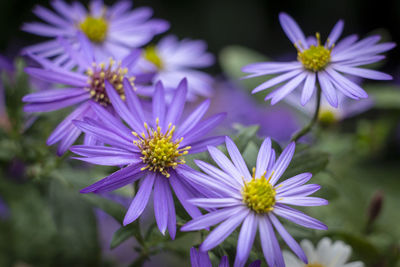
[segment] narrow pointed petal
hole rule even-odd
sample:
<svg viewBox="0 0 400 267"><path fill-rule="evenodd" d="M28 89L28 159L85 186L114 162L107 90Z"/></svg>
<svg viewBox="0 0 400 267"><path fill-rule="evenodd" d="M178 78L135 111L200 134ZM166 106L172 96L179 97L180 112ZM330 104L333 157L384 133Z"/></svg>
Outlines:
<svg viewBox="0 0 400 267"><path fill-rule="evenodd" d="M294 19L287 14L283 12L279 14L279 20L282 27L287 36L293 44L296 44L305 48L305 49L308 48L308 44L305 38L304 34Z"/></svg>
<svg viewBox="0 0 400 267"><path fill-rule="evenodd" d="M270 182L273 186L276 183L285 171L289 165L291 161L294 154L295 148L295 143L291 142L283 151L277 160L273 168L273 173Z"/></svg>
<svg viewBox="0 0 400 267"><path fill-rule="evenodd" d="M130 206L125 216L123 223L123 225L125 225L129 224L134 221L141 215L145 208L148 202L153 186L155 180L156 174L152 173L149 173L143 180L138 191L130 205Z"/></svg>
<svg viewBox="0 0 400 267"><path fill-rule="evenodd" d="M281 236L282 238L290 248L303 262L307 264L307 258L303 250L300 246L295 240L287 231L276 217L275 215L271 214L269 216L271 221L275 228Z"/></svg>
<svg viewBox="0 0 400 267"><path fill-rule="evenodd" d="M187 80L185 77L180 83L177 88L174 96L170 106L169 107L168 112L166 116L165 123L166 125L163 127L167 127L167 126L170 122L172 125L176 125L178 123L183 111L185 104L187 93Z"/></svg>
<svg viewBox="0 0 400 267"><path fill-rule="evenodd" d="M303 106L309 101L313 94L315 90L315 88L316 74L313 72L309 72L311 73L308 73L305 81L301 96L301 105L303 105Z"/></svg>
<svg viewBox="0 0 400 267"><path fill-rule="evenodd" d="M261 177L267 170L269 164L271 153L271 140L268 136L263 142L259 150L257 158L256 168L256 172L255 177Z"/></svg>
<svg viewBox="0 0 400 267"><path fill-rule="evenodd" d="M236 215L231 217L216 227L207 237L202 244L200 248L203 251L207 251L212 249L222 242L224 240L241 224L245 217L249 214L249 210L247 208L246 210L237 214Z"/></svg>
<svg viewBox="0 0 400 267"><path fill-rule="evenodd" d="M318 80L321 87L321 89L325 97L330 105L336 108L338 107L338 97L334 87L332 85L325 71L320 71L322 72L318 72Z"/></svg>
<svg viewBox="0 0 400 267"><path fill-rule="evenodd" d="M340 36L343 30L344 24L343 20L339 20L335 25L328 37L329 44L329 47L333 47L331 46L336 43L336 42Z"/></svg>
<svg viewBox="0 0 400 267"><path fill-rule="evenodd" d="M154 189L154 211L157 224L160 231L164 236L167 228L168 220L168 207L167 192L169 184L167 182L165 177L161 175L157 175L155 182Z"/></svg>
<svg viewBox="0 0 400 267"><path fill-rule="evenodd" d="M289 207L281 204L277 204L274 209L273 213L279 216L289 220L297 224L308 228L320 230L327 230L327 226L321 222L299 211Z"/></svg>
<svg viewBox="0 0 400 267"><path fill-rule="evenodd" d="M232 207L220 209L211 212L196 218L190 221L183 226L182 226L180 230L183 231L194 231L208 228L209 227L217 224L227 219L236 214L242 213L246 211L247 207L241 206L243 207Z"/></svg>
<svg viewBox="0 0 400 267"><path fill-rule="evenodd" d="M234 265L235 267L239 267L244 266L247 261L253 245L258 226L258 221L254 213L250 212L248 216L245 219L243 223L239 234L237 248L237 252Z"/></svg>
<svg viewBox="0 0 400 267"><path fill-rule="evenodd" d="M239 150L233 141L227 136L226 135L225 140L227 149L232 161L241 174L245 179L250 179L251 177L250 173L244 160Z"/></svg>

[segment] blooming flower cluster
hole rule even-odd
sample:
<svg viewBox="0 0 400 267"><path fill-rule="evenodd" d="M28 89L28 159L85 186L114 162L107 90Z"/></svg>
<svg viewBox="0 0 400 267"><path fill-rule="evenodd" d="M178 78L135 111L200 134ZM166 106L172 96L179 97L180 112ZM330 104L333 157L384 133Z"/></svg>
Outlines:
<svg viewBox="0 0 400 267"><path fill-rule="evenodd" d="M212 266L207 253L223 243L239 227L234 267L246 266L258 232L262 255L269 266L343 266L349 256L349 248L338 242L330 247L330 241L324 238L315 253L307 240L299 245L282 223L282 219L310 229L327 230L327 225L291 206L323 206L329 203L323 198L311 196L321 188L319 184L306 184L312 177L311 173L297 173L291 178L285 173L294 155L296 143L291 141L281 153L273 148L273 141L268 137L264 138L257 152L255 166L249 166L238 147L230 137L217 135L215 130L225 118L225 112L206 116L211 100L204 100L188 112L186 102L195 100L199 97L212 97L213 77L199 70L213 64L215 58L206 51L206 43L199 40L184 39L180 41L173 35L165 36L157 45L149 44L153 37L166 31L170 25L166 21L152 18L151 8L132 8L129 1L121 1L110 7L99 1L91 1L88 10L77 2L69 5L61 0L51 2L55 12L38 5L33 12L47 23L27 23L22 27L25 31L53 39L25 48L24 53L36 62L38 66L25 68L26 74L51 84L50 88L26 95L23 99L26 112L48 112L69 107L74 108L48 137L47 145L59 144L57 152L59 156L70 150L76 155L72 158L97 165L114 166L119 170L81 190L82 194L91 193L101 194L134 184L136 192L123 220L124 227L135 221L142 215L152 196L155 220L159 230L163 235L167 231L172 239L176 238L177 218L176 206L182 206L192 219L180 228L181 232L211 230L199 247L190 249L192 266ZM302 87L300 102L303 106L310 101L313 94L317 94L316 116L321 106L321 92L329 105L337 107L343 96L357 100L369 96L360 86L346 76L352 76L380 80L392 79L388 74L359 67L383 60L382 53L394 47L393 43L378 43L380 36L373 36L360 40L354 34L338 42L344 23L339 20L323 45L319 33L314 37L306 38L295 21L283 12L279 17L283 29L297 50L297 61L286 63L254 63L244 67L243 71L249 73L247 78L270 74L279 74L253 89L253 93L284 83L265 98L274 104L285 98L298 87ZM282 252L276 232L296 256ZM345 256L333 265L330 250ZM196 153L209 152L209 161L197 159ZM229 266L228 258L224 255L219 266ZM73 145L83 132L85 137L77 145ZM262 263L259 259L248 266L256 267Z"/></svg>

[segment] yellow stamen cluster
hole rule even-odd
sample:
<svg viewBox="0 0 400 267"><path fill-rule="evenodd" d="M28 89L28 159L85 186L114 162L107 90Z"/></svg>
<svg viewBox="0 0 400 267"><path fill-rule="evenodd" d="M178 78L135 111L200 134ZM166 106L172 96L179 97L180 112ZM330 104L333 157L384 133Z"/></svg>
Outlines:
<svg viewBox="0 0 400 267"><path fill-rule="evenodd" d="M155 46L154 45L150 45L145 48L144 47L143 57L150 62L152 62L158 69L162 69L163 67L163 63L159 55Z"/></svg>
<svg viewBox="0 0 400 267"><path fill-rule="evenodd" d="M111 58L107 67L104 63L96 64L98 63L93 63L92 68L87 69L88 81L88 85L85 89L89 90L91 96L95 101L104 106L110 105L110 101L107 95L105 88L105 81L109 82L119 94L122 100L125 100L125 95L124 91L123 80L126 76L128 69L120 67L122 66L120 61L114 69L114 66L116 62ZM131 85L135 90L134 82L136 77L128 77Z"/></svg>
<svg viewBox="0 0 400 267"><path fill-rule="evenodd" d="M317 263L308 263L310 264L306 264L305 267L324 267L324 265Z"/></svg>
<svg viewBox="0 0 400 267"><path fill-rule="evenodd" d="M259 178L255 178L255 168L253 168L253 172L252 179L247 182L245 180L245 184L242 189L242 193L243 201L248 207L257 213L267 213L273 210L276 200L275 201L276 191L270 183L271 176L268 180L265 176L266 172Z"/></svg>
<svg viewBox="0 0 400 267"><path fill-rule="evenodd" d="M320 123L324 125L330 125L336 122L337 120L335 113L331 110L321 110L318 117Z"/></svg>
<svg viewBox="0 0 400 267"><path fill-rule="evenodd" d="M317 46L312 45L307 49L300 51L296 45L295 45L298 50L298 59L303 65L306 69L316 72L321 70L325 68L325 67L330 61L331 57L331 53L333 46L329 49L324 46L321 45L320 37L319 33L316 33L317 41Z"/></svg>
<svg viewBox="0 0 400 267"><path fill-rule="evenodd" d="M170 177L169 172L170 168L175 168L180 164L185 164L184 155L188 154L188 150L192 147L188 146L183 148L179 148L184 137L174 141L172 140L175 127L170 123L165 133L162 132L159 125L159 121L157 118L156 125L156 129L150 128L145 122L144 126L147 132L147 136L144 132L140 135L136 132L132 132L133 135L139 139L132 142L141 150L142 155L141 160L147 165L140 170L148 170L161 173L166 177Z"/></svg>
<svg viewBox="0 0 400 267"><path fill-rule="evenodd" d="M105 39L107 35L108 29L108 24L107 20L103 17L97 17L87 16L79 25L79 29L83 31L88 38L89 39L93 42L98 43L102 43Z"/></svg>

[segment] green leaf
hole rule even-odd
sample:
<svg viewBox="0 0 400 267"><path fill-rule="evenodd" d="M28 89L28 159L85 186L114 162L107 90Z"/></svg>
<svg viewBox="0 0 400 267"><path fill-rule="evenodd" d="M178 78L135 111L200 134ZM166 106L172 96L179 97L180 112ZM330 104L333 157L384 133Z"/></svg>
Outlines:
<svg viewBox="0 0 400 267"><path fill-rule="evenodd" d="M117 230L114 234L111 241L110 248L113 249L117 247L129 238L134 237L139 241L140 240L141 242L141 235L139 227L140 226L136 223L132 223L130 224L122 227Z"/></svg>
<svg viewBox="0 0 400 267"><path fill-rule="evenodd" d="M298 174L306 172L310 172L314 175L321 171L325 169L329 161L329 154L325 152L315 151L308 149L300 150L298 148L289 166L284 175L287 178L292 177Z"/></svg>
<svg viewBox="0 0 400 267"><path fill-rule="evenodd" d="M376 108L387 109L400 109L400 87L395 85L386 85L382 86L372 85L367 85L363 87L369 94L373 100Z"/></svg>
<svg viewBox="0 0 400 267"><path fill-rule="evenodd" d="M246 127L239 124L235 124L234 127L238 132L234 138L233 139L233 140L240 151L243 152L246 147L250 141L250 140L255 139L256 139L256 135L259 129L259 125L254 125Z"/></svg>
<svg viewBox="0 0 400 267"><path fill-rule="evenodd" d="M251 168L256 166L256 164L259 148L253 141L250 141L244 150L244 151L242 154L243 157L248 167Z"/></svg>
<svg viewBox="0 0 400 267"><path fill-rule="evenodd" d="M266 76L258 77L239 81L239 79L247 75L241 71L242 67L251 63L269 61L269 59L261 54L257 52L247 48L239 46L229 46L224 48L221 52L219 56L219 62L225 74L233 80L238 80L240 84L245 87L249 91L253 89L264 81Z"/></svg>
<svg viewBox="0 0 400 267"><path fill-rule="evenodd" d="M101 209L102 210L111 216L116 220L122 225L126 210L123 206L117 203L102 197L92 194L86 194L81 196L88 201L91 205Z"/></svg>

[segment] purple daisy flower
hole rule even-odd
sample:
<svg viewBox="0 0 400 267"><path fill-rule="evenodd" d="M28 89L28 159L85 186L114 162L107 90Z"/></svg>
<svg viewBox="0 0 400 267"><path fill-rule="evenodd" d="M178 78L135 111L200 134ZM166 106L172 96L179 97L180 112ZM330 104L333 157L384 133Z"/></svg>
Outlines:
<svg viewBox="0 0 400 267"><path fill-rule="evenodd" d="M319 122L323 124L328 125L353 117L362 113L372 108L374 104L374 100L370 97L366 99L362 99L358 101L352 101L348 98L343 95L342 93L338 92L338 108L333 107L324 99L321 100L319 113L318 118ZM311 119L316 108L317 102L312 100L305 105L306 106L301 106L298 101L297 94L293 94L285 97L285 102L287 103Z"/></svg>
<svg viewBox="0 0 400 267"><path fill-rule="evenodd" d="M169 23L163 20L155 19L150 19L153 12L151 8L146 7L142 7L131 10L132 5L131 1L120 1L109 7L99 0L91 0L88 11L81 3L77 2L72 3L71 5L61 0L55 0L50 3L56 12L50 10L41 6L36 6L33 12L46 23L39 22L26 23L22 29L27 32L55 39L48 41L25 48L25 52L32 53L41 57L54 59L54 63L59 66L63 66L67 68L73 68L75 63L62 48L56 38L61 37L65 38L74 48L80 47L79 41L77 36L78 32L83 32L93 45L96 56L99 60L103 61L111 57L121 58L128 55L133 48L137 48L146 44L156 35L166 31L169 27Z"/></svg>
<svg viewBox="0 0 400 267"><path fill-rule="evenodd" d="M203 137L224 119L225 115L221 113L201 121L210 103L207 99L195 109L185 120L181 121L181 117L185 103L187 91L187 81L182 79L170 104L166 104L164 87L161 83L157 83L153 100L151 114L146 114L143 109L141 103L133 90L126 90L126 102L122 101L118 94L108 82L106 82L106 89L116 112L126 123L128 127L105 110L102 106L92 102L90 105L100 121L96 121L90 118L84 118L84 121L74 121L79 129L110 146L102 146L84 145L71 147L71 151L83 157L77 159L95 164L117 166L127 166L82 190L81 193L101 193L111 191L139 180L139 189L128 210L122 224L126 225L136 220L143 212L153 189L155 217L159 228L163 234L168 229L170 236L174 238L176 231L176 218L171 188L189 215L194 218L201 215L200 211L186 199L212 194L200 186L194 187L190 181L178 171L184 169L186 174L194 171L186 165L184 159L185 155L206 151L207 145L218 145L225 139L221 136ZM125 79L125 86L130 87L129 81Z"/></svg>
<svg viewBox="0 0 400 267"><path fill-rule="evenodd" d="M191 264L192 267L212 267L212 265L209 257L208 252L202 252L200 249L199 252L196 248L192 247L190 250ZM219 264L219 267L229 267L229 261L227 256L223 256ZM253 262L247 267L259 267L261 266L261 262L262 261L258 260Z"/></svg>
<svg viewBox="0 0 400 267"><path fill-rule="evenodd" d="M174 90L182 78L186 77L188 81L188 100L194 100L199 95L205 97L210 97L213 91L212 87L213 79L210 75L195 69L209 67L214 63L214 56L206 51L207 45L203 40L194 40L186 39L179 41L176 36L170 35L163 38L156 46L150 45L144 49L143 57L138 66L143 70L156 73L152 82L162 81L167 91ZM148 93L150 96L153 92L153 87L148 87Z"/></svg>
<svg viewBox="0 0 400 267"><path fill-rule="evenodd" d="M218 193L218 197L190 199L191 203L200 207L214 210L207 214L194 219L182 227L180 231L190 231L204 229L214 225L219 224L208 236L199 248L204 252L214 248L230 235L242 223L238 240L237 253L234 266L244 266L247 260L253 244L258 229L265 258L269 266L285 266L280 247L274 232L274 227L286 243L300 259L307 263L307 258L299 245L285 229L276 216L282 217L299 225L314 229L326 230L327 226L319 221L286 205L305 206L317 206L329 204L325 199L308 196L320 189L320 185L312 184L303 185L312 177L312 173L302 173L277 184L279 179L285 171L294 155L295 143L291 142L275 162L275 151L271 147L271 142L269 138L265 139L259 150L256 166L251 175L238 149L232 140L226 136L226 144L231 160L215 147L209 146L208 150L212 158L221 169L199 160L195 161L199 168L207 174L199 173L181 173L201 186L206 186Z"/></svg>
<svg viewBox="0 0 400 267"><path fill-rule="evenodd" d="M279 75L263 83L254 89L253 94L280 84L285 83L266 96L265 100L271 100L271 104L275 104L284 98L298 87L302 87L301 104L304 105L308 102L316 89L321 90L330 105L337 107L338 103L337 91L352 99L368 98L367 93L358 85L346 77L348 75L377 80L389 80L393 78L389 75L381 72L359 67L361 66L377 62L385 58L384 56L379 54L391 49L396 45L393 43L384 43L376 44L380 40L380 36L374 35L358 41L357 35L351 35L338 42L337 42L342 32L344 23L340 19L330 33L325 44L321 44L319 32L315 37L306 38L297 23L286 13L281 13L279 17L282 28L297 50L297 61L284 63L276 62L253 63L242 68L243 72L252 73L244 78L248 78L271 74L279 74Z"/></svg>
<svg viewBox="0 0 400 267"><path fill-rule="evenodd" d="M24 70L33 77L51 83L59 84L50 89L37 92L27 95L22 100L27 103L24 108L25 112L47 112L61 109L67 107L77 105L76 109L60 123L47 140L47 144L50 145L60 142L57 153L60 155L67 151L69 148L81 134L81 130L74 126L72 122L74 120L81 119L86 116L96 119L95 113L92 109L90 102L97 102L111 110L110 99L105 88L105 81L109 81L116 90L121 99L125 99L126 90L135 90L137 84L148 82L148 75L143 75L139 73L134 73L130 71L142 52L138 49L134 50L126 57L119 62L109 58L108 63L100 63L95 56L92 48L86 37L81 34L79 35L84 53L80 54L61 39L60 41L73 59L79 64L79 68L88 70L84 73L79 73L61 68L46 59L31 55L31 57L41 64L42 68L29 67ZM94 144L96 141L92 135L85 134L84 144ZM123 78L128 78L129 89L127 88ZM64 86L61 89L59 85Z"/></svg>

